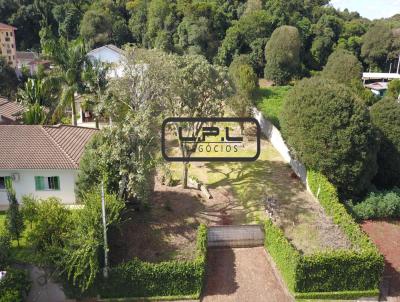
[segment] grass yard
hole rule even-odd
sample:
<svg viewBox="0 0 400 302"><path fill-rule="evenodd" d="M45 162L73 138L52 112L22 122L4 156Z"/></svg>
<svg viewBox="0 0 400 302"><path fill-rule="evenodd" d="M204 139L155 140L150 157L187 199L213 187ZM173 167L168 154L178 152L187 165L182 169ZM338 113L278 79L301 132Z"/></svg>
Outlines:
<svg viewBox="0 0 400 302"><path fill-rule="evenodd" d="M279 118L282 108L283 104L283 100L286 95L290 90L292 86L273 86L266 88L260 88L258 95L255 101L256 107L263 113L264 117L268 118L279 130L280 126Z"/></svg>

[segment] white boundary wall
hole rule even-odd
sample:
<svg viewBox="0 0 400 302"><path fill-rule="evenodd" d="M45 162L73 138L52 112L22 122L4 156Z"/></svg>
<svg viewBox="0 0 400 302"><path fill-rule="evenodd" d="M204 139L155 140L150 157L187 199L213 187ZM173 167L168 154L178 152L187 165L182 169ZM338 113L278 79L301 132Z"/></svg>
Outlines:
<svg viewBox="0 0 400 302"><path fill-rule="evenodd" d="M262 134L266 136L266 138L270 141L273 146L280 154L283 158L285 162L289 163L293 170L299 177L304 184L307 185L307 172L305 166L300 162L292 157L288 148L280 132L270 121L265 118L259 110L254 107L253 110L253 115L255 119L257 119L260 125Z"/></svg>

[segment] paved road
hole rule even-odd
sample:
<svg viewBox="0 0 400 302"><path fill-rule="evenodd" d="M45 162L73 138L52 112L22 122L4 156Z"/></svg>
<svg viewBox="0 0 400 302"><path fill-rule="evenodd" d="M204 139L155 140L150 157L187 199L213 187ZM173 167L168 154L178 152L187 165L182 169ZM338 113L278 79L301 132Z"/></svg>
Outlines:
<svg viewBox="0 0 400 302"><path fill-rule="evenodd" d="M293 302L294 300L289 294L286 288L280 282L267 258L267 255L263 247L257 247L255 248L240 248L210 249L208 256L207 279L203 297L201 301L206 302L228 302L232 301L243 302L249 301L250 302Z"/></svg>

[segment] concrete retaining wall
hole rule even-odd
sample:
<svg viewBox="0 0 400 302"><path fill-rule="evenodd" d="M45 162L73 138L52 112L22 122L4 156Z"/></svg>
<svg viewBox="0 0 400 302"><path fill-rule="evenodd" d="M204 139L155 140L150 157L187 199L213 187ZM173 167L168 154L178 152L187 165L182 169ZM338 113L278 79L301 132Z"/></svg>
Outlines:
<svg viewBox="0 0 400 302"><path fill-rule="evenodd" d="M289 149L284 140L280 132L269 120L265 119L261 112L257 109L253 107L253 115L258 121L260 125L262 134L266 136L266 137L280 154L283 158L285 162L289 163L293 170L305 185L307 184L307 172L305 166L300 162L292 157L290 153Z"/></svg>

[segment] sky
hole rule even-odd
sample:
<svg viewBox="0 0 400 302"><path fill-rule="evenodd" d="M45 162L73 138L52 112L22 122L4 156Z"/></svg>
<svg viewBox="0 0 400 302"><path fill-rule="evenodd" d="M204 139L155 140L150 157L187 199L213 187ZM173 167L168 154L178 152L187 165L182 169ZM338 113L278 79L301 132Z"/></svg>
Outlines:
<svg viewBox="0 0 400 302"><path fill-rule="evenodd" d="M374 19L385 18L390 17L396 14L400 14L400 0L331 0L331 4L336 8L340 8L342 11L346 8L350 11L355 11L359 12L361 16L372 20Z"/></svg>

